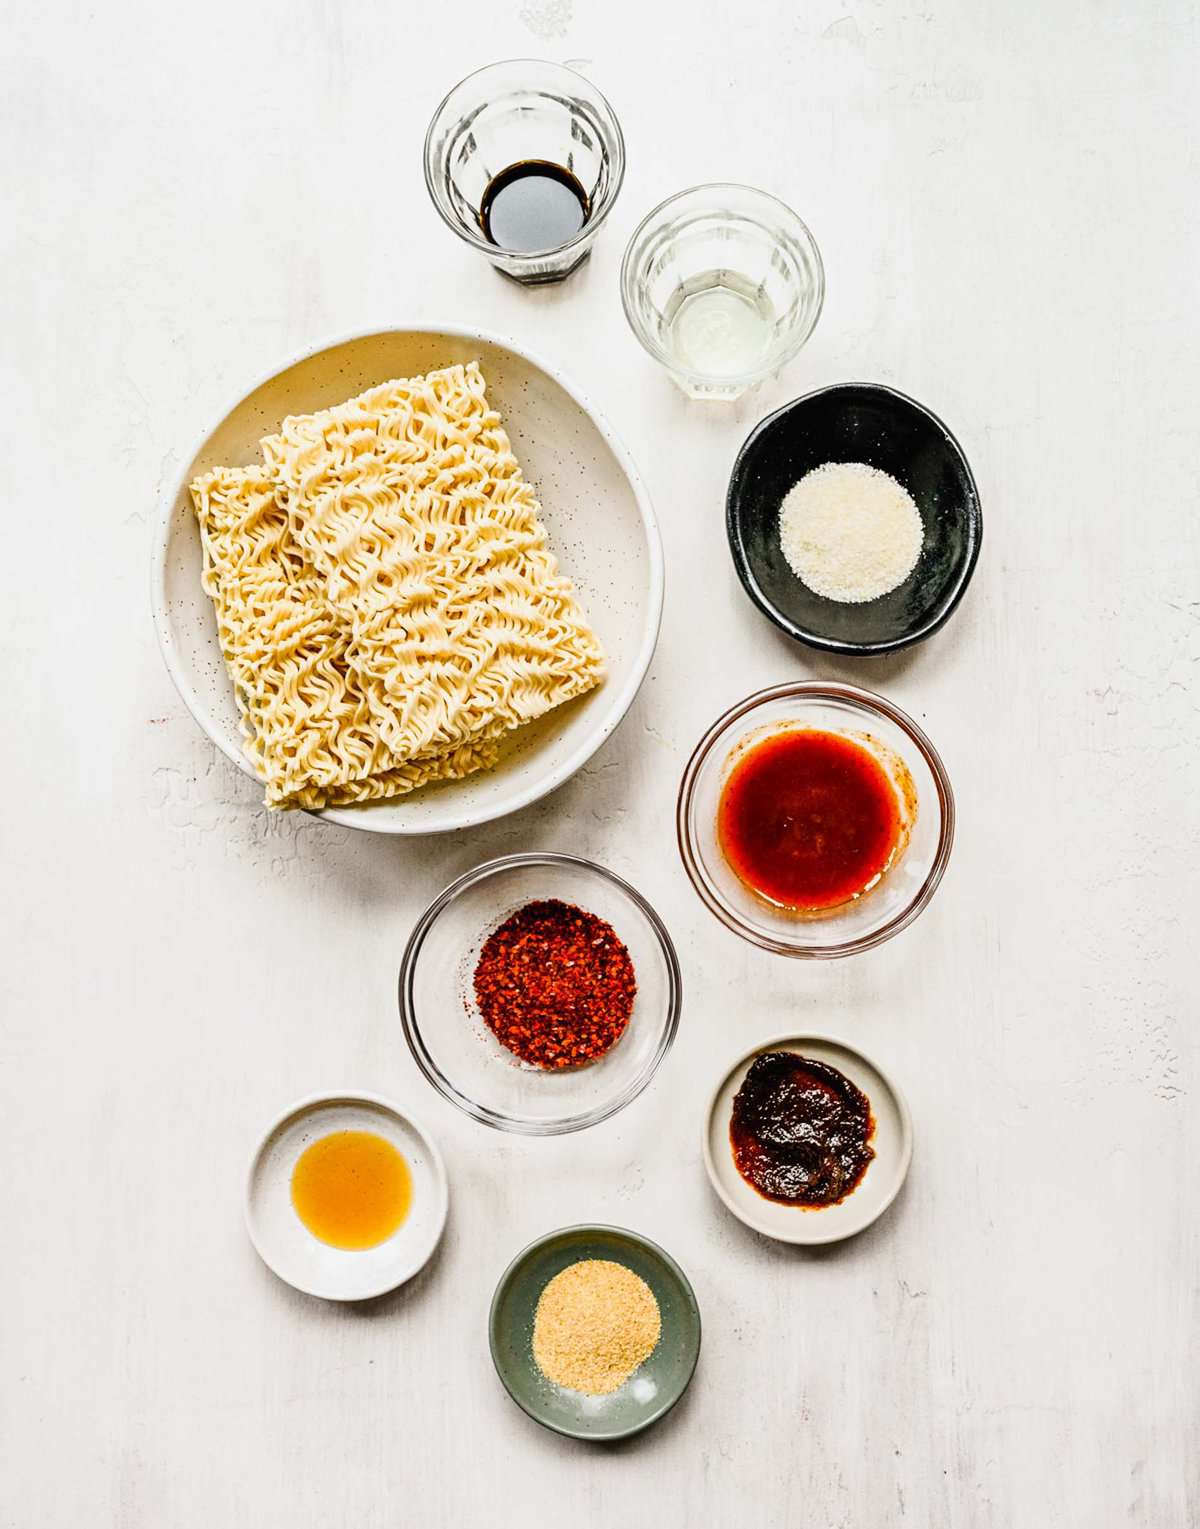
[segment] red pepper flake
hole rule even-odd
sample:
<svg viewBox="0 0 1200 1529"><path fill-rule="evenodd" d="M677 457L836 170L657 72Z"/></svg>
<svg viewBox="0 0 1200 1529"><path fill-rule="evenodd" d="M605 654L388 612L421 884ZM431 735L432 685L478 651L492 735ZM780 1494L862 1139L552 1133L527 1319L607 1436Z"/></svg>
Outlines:
<svg viewBox="0 0 1200 1529"><path fill-rule="evenodd" d="M526 1063L549 1070L580 1066L600 1058L618 1041L628 1025L636 993L635 971L627 949L609 923L586 911L557 899L530 902L506 919L485 941L474 974L475 998L484 1021L500 1043Z"/></svg>

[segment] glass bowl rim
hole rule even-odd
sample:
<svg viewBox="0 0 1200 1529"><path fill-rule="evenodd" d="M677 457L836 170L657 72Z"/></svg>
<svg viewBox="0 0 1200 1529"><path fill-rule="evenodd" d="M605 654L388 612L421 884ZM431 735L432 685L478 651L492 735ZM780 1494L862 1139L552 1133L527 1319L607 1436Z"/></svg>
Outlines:
<svg viewBox="0 0 1200 1529"><path fill-rule="evenodd" d="M671 194L655 206L641 219L628 240L622 259L619 284L623 309L630 328L643 349L668 370L698 385L719 383L733 387L752 385L787 364L810 338L822 314L825 296L825 269L819 246L809 227L794 209L771 193L743 182L721 181L694 185ZM682 365L650 336L633 310L631 299L633 251L648 225L673 204L701 192L710 193L724 191L746 192L780 209L789 221L798 226L801 238L814 259L816 276L814 312L806 328L790 336L787 343L764 364L749 371L717 379L708 374Z"/></svg>
<svg viewBox="0 0 1200 1529"><path fill-rule="evenodd" d="M398 976L398 1001L403 1031L411 1053L423 1075L443 1097L480 1123L514 1134L533 1136L563 1135L592 1126L614 1116L636 1098L652 1080L676 1037L682 1008L682 974L674 944L664 922L646 898L626 880L599 863L566 852L516 852L484 862L455 879L426 908L412 929L403 953ZM415 969L427 936L441 915L465 892L496 875L512 869L542 865L574 867L596 875L615 886L644 916L662 955L667 975L666 1017L653 1052L646 1063L612 1099L581 1113L542 1120L511 1116L470 1099L438 1068L426 1045L416 1016L412 990Z"/></svg>
<svg viewBox="0 0 1200 1529"><path fill-rule="evenodd" d="M821 681L795 681L761 689L724 711L704 733L685 766L677 801L676 821L679 850L687 875L703 904L730 930L763 949L796 959L837 959L876 947L910 925L930 902L944 874L953 845L955 826L955 804L949 777L934 745L918 724L901 709L875 693L850 684ZM733 723L772 701L794 697L845 702L890 721L904 732L920 753L933 778L940 811L939 836L930 869L913 898L882 926L849 940L800 947L757 930L730 909L714 890L694 844L690 826L691 808L699 773L720 734Z"/></svg>
<svg viewBox="0 0 1200 1529"><path fill-rule="evenodd" d="M494 61L470 72L447 91L431 116L424 140L422 157L425 183L432 203L443 222L467 244L491 258L504 257L513 262L536 261L567 252L594 236L608 216L623 185L626 162L625 141L619 118L606 95L586 76L564 64L530 57L516 57ZM593 92L607 113L612 129L615 151L610 155L611 187L603 205L587 220L577 234L565 243L540 250L507 251L470 231L463 223L448 214L438 193L431 164L434 132L451 98L464 86L483 75L516 64L525 64L559 72L579 80Z"/></svg>

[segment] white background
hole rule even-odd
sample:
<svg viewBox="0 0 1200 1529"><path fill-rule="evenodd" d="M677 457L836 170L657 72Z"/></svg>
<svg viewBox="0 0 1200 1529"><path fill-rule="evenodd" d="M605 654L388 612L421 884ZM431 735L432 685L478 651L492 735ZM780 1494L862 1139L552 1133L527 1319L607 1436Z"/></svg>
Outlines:
<svg viewBox="0 0 1200 1529"><path fill-rule="evenodd" d="M0 1523L19 1529L522 1525L1183 1526L1196 1511L1196 1228L1183 1183L1195 1160L1197 514L1195 14L1187 3L949 0L704 5L556 0L59 4L9 8L3 56L3 558L5 997L0 1046ZM153 642L146 587L154 504L199 432L247 381L322 335L408 318L471 322L515 335L578 379L626 438L660 512L669 570L664 628L650 679L622 728L580 776L535 810L451 840L389 842L261 810L258 791L207 744L176 699ZM478 1127L434 1096L406 1054L394 1006L396 962L415 913L452 877L492 854L531 846L593 855L634 881L665 914L684 964L687 1003L677 1044L650 1090L613 1122L569 1140L511 1141ZM692 743L721 708L761 685L807 674L858 680L910 709L941 748L958 796L960 835L943 888L918 924L884 948L844 963L800 966L753 950L711 920L686 884L672 839L675 786ZM885 662L833 663L786 642L742 596L726 550L721 506L734 451L757 417L813 386L858 377L897 385L933 407L960 437L979 478L987 527L977 577L953 623L920 650ZM603 1451L545 1435L507 1401L489 1365L484 1318L497 1275L521 1244L556 1225L590 1219L619 1221L659 1239L692 1275L707 1326L689 1397L660 1428ZM906 1194L869 1233L815 1256L750 1235L714 1201L698 1155L703 1100L728 1059L762 1036L806 1026L843 1033L894 1071L912 1102L918 1147ZM295 1095L350 1083L389 1093L428 1119L449 1161L453 1210L441 1256L411 1287L364 1309L340 1309L295 1295L258 1263L241 1226L242 1175L255 1134ZM611 97L628 134L629 177L590 264L562 288L530 294L506 282L442 228L420 178L420 140L437 99L469 68L522 53L574 62ZM618 306L619 253L640 215L672 190L713 179L748 179L796 205L824 249L829 298L814 340L782 377L735 409L686 404L634 343Z"/></svg>

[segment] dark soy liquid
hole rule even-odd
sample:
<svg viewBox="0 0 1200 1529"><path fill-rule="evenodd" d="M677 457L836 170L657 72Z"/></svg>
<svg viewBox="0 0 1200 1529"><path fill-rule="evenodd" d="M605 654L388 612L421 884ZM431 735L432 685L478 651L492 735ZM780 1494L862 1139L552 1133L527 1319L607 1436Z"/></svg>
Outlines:
<svg viewBox="0 0 1200 1529"><path fill-rule="evenodd" d="M479 217L485 237L500 248L515 252L549 251L561 247L579 233L589 217L589 196L572 172L549 161L530 160L511 165L492 178L484 192Z"/></svg>

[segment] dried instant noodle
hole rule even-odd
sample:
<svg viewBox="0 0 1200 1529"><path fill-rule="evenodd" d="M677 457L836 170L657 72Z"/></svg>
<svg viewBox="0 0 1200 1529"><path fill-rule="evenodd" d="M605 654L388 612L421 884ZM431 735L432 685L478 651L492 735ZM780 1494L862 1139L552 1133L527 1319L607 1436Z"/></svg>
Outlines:
<svg viewBox="0 0 1200 1529"><path fill-rule="evenodd" d="M475 363L381 385L336 408L285 420L278 434L263 441L264 462L248 469L215 469L191 485L205 551L204 585L215 604L222 649L237 689L249 755L263 780L269 805L320 806L392 796L492 765L504 734L597 685L603 675L603 654L547 544L532 487L525 481Z"/></svg>

